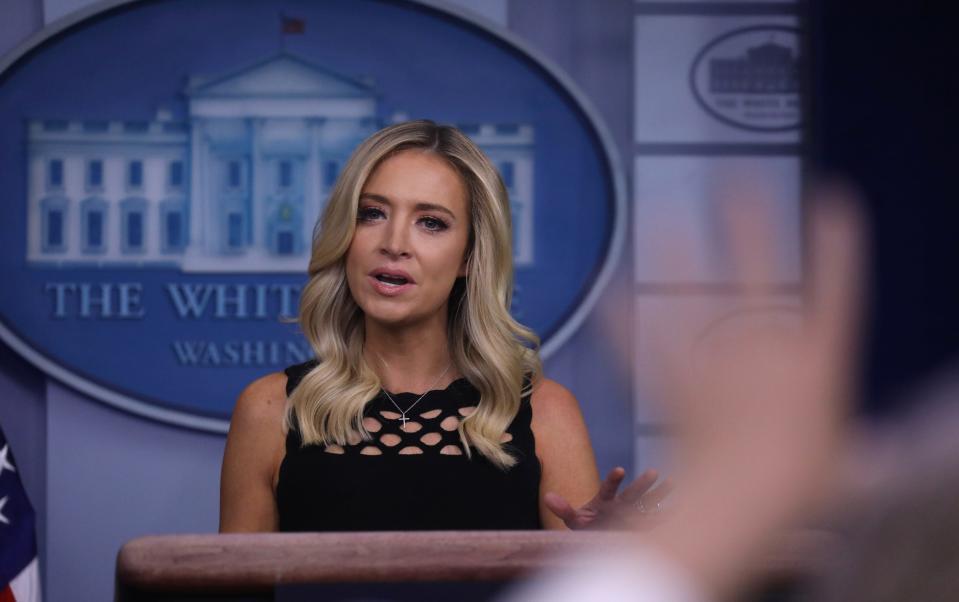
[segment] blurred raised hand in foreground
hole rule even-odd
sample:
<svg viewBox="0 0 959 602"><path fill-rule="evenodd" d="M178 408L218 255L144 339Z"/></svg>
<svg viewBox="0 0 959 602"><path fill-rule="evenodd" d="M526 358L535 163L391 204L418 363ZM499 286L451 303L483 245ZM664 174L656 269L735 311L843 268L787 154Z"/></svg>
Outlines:
<svg viewBox="0 0 959 602"><path fill-rule="evenodd" d="M851 191L832 185L820 189L807 202L807 248L801 303L793 323L743 323L701 341L691 353L668 346L668 337L651 327L639 335L652 337L654 362L643 369L646 388L672 429L674 494L658 528L637 532L632 544L612 555L599 555L589 568L557 575L516 594L522 599L541 600L718 600L727 598L749 582L773 539L816 509L835 490L845 444L846 419L853 397L854 352L860 315L859 298L863 272L863 226ZM771 238L771 200L747 188L727 202L717 221L720 239L725 241L725 262L742 306L762 305L775 278L776 241ZM672 240L667 264L681 265L695 241ZM622 311L613 311L611 338L622 346L619 357L630 358L629 341L620 336ZM624 513L623 523L643 524L648 508L636 508ZM672 329L699 323L693 318L669 322Z"/></svg>

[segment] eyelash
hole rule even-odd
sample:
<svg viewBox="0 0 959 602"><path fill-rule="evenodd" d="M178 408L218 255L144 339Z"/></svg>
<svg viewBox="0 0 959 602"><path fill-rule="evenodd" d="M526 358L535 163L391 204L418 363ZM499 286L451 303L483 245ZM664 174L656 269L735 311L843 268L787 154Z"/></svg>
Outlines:
<svg viewBox="0 0 959 602"><path fill-rule="evenodd" d="M423 223L427 230L434 232L440 232L448 229L449 225L443 220L439 218L431 216L428 216L420 218L419 222ZM427 222L434 225L431 227L426 227Z"/></svg>
<svg viewBox="0 0 959 602"><path fill-rule="evenodd" d="M418 223L422 223L427 231L432 232L439 232L449 229L449 224L444 220L434 216L425 216L418 219ZM357 217L358 222L368 223L385 216L385 213L380 209L376 207L361 207L358 212Z"/></svg>
<svg viewBox="0 0 959 602"><path fill-rule="evenodd" d="M357 214L357 220L363 222L370 222L379 217L384 216L383 211L375 207L361 207Z"/></svg>

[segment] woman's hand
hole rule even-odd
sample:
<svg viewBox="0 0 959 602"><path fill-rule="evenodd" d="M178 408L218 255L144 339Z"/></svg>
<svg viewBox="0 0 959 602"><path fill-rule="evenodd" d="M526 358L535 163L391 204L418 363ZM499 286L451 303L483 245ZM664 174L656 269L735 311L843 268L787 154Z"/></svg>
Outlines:
<svg viewBox="0 0 959 602"><path fill-rule="evenodd" d="M671 490L671 485L668 479L662 481L657 484L658 472L652 469L647 470L618 494L619 488L625 476L625 470L621 467L617 467L610 471L594 498L576 510L561 495L551 492L545 494L544 501L548 509L561 519L569 529L630 527L636 529L651 528L660 520L659 511L661 503Z"/></svg>

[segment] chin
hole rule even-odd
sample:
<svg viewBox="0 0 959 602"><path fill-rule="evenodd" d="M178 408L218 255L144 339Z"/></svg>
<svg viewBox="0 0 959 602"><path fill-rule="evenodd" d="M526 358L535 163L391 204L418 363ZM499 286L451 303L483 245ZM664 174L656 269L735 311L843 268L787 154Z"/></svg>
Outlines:
<svg viewBox="0 0 959 602"><path fill-rule="evenodd" d="M367 322L372 322L384 327L393 328L406 328L414 326L425 321L419 316L413 316L403 313L388 313L381 312L373 314L367 313L366 318Z"/></svg>
<svg viewBox="0 0 959 602"><path fill-rule="evenodd" d="M372 302L374 303L364 303L358 304L363 312L367 320L386 325L395 325L400 326L416 321L416 317L406 308L394 303Z"/></svg>
<svg viewBox="0 0 959 602"><path fill-rule="evenodd" d="M361 308L364 312L366 320L390 327L408 327L420 324L426 325L436 317L437 312L410 311L412 308L404 307L405 304L373 303Z"/></svg>

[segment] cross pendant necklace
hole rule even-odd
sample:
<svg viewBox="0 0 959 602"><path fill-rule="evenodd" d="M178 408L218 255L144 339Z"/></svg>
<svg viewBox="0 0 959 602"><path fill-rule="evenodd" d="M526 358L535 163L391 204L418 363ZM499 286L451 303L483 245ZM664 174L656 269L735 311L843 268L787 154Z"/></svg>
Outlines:
<svg viewBox="0 0 959 602"><path fill-rule="evenodd" d="M400 407L385 388L381 389L400 414L400 420L402 421L401 430L406 432L406 425L409 420L406 415L409 412L426 396L445 375L451 367L451 363L449 363L446 368L433 383L429 386L425 392L421 395L408 407L404 410Z"/></svg>

